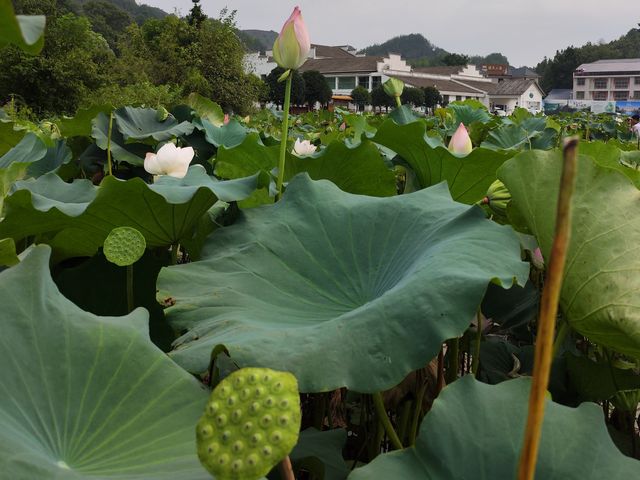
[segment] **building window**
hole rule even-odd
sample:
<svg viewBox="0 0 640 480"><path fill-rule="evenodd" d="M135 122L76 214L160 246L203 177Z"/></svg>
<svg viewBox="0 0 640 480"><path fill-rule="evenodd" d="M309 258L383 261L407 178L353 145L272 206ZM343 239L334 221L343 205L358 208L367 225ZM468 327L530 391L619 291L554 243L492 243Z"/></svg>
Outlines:
<svg viewBox="0 0 640 480"><path fill-rule="evenodd" d="M326 79L326 81L328 85L332 90L335 89L335 78L337 77L331 77L327 76Z"/></svg>
<svg viewBox="0 0 640 480"><path fill-rule="evenodd" d="M348 90L352 90L355 88L356 84L356 77L338 77L338 89Z"/></svg>
<svg viewBox="0 0 640 480"><path fill-rule="evenodd" d="M357 77L357 85L368 89L369 87L369 76L361 76Z"/></svg>
<svg viewBox="0 0 640 480"><path fill-rule="evenodd" d="M371 77L372 81L372 88L375 88L381 85L382 84L381 77L382 76L373 76Z"/></svg>
<svg viewBox="0 0 640 480"><path fill-rule="evenodd" d="M577 91L576 94L576 99L581 100L583 100L585 97L585 92L583 91Z"/></svg>
<svg viewBox="0 0 640 480"><path fill-rule="evenodd" d="M615 78L614 80L614 84L616 89L621 89L628 88L629 86L629 79L627 78Z"/></svg>
<svg viewBox="0 0 640 480"><path fill-rule="evenodd" d="M579 86L584 86L585 84L585 79L583 78L577 78L576 80L576 84Z"/></svg>
<svg viewBox="0 0 640 480"><path fill-rule="evenodd" d="M607 92L603 92L598 91L594 92L593 93L593 100L607 100Z"/></svg>
<svg viewBox="0 0 640 480"><path fill-rule="evenodd" d="M635 91L633 94L633 99L636 100L640 100L640 91Z"/></svg>
<svg viewBox="0 0 640 480"><path fill-rule="evenodd" d="M460 101L462 100L462 96L456 96L456 101Z"/></svg>
<svg viewBox="0 0 640 480"><path fill-rule="evenodd" d="M635 77L634 80L635 85L640 85L640 77Z"/></svg>
<svg viewBox="0 0 640 480"><path fill-rule="evenodd" d="M614 94L614 100L623 101L624 101L628 100L629 95L628 92L629 91L615 91Z"/></svg>
<svg viewBox="0 0 640 480"><path fill-rule="evenodd" d="M607 89L608 83L608 79L594 79L594 89Z"/></svg>

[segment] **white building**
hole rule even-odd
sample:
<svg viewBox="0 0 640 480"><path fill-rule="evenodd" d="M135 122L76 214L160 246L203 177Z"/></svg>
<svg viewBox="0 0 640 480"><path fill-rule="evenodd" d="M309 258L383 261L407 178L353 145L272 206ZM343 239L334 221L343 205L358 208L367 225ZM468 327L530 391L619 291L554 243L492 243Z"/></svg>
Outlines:
<svg viewBox="0 0 640 480"><path fill-rule="evenodd" d="M633 59L608 59L580 65L573 73L573 99L578 100L617 101L640 100L640 58Z"/></svg>

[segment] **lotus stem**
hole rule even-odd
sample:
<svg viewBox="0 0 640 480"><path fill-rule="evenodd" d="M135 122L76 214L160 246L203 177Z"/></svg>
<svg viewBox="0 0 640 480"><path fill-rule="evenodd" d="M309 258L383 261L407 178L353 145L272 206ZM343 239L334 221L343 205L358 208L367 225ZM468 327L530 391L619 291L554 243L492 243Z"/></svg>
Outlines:
<svg viewBox="0 0 640 480"><path fill-rule="evenodd" d="M409 445L413 446L415 443L417 435L418 425L422 409L423 400L426 393L427 388L427 384L425 381L420 388L417 394L416 399L416 403L415 408L413 414L410 433L409 440Z"/></svg>
<svg viewBox="0 0 640 480"><path fill-rule="evenodd" d="M172 265L176 265L178 261L179 244L176 243L171 245L171 263Z"/></svg>
<svg viewBox="0 0 640 480"><path fill-rule="evenodd" d="M403 106L402 105L400 96L394 96L396 102L396 106L399 107Z"/></svg>
<svg viewBox="0 0 640 480"><path fill-rule="evenodd" d="M109 121L108 131L107 144L107 156L108 170L108 174L112 176L113 174L112 169L111 146L112 127L113 123L113 112L110 112Z"/></svg>
<svg viewBox="0 0 640 480"><path fill-rule="evenodd" d="M375 409L378 417L382 423L385 430L394 448L400 450L404 448L397 434L394 429L388 416L385 409L381 393L377 392L372 395Z"/></svg>
<svg viewBox="0 0 640 480"><path fill-rule="evenodd" d="M445 383L444 374L444 352L442 346L438 354L437 363L438 366L437 371L437 380L436 395L437 397L444 387Z"/></svg>
<svg viewBox="0 0 640 480"><path fill-rule="evenodd" d="M518 469L518 480L533 480L538 453L543 422L545 402L553 356L553 339L555 328L555 323L571 229L571 199L575 186L578 138L573 137L566 140L563 151L564 161L558 199L555 235L551 250L546 280L543 290L535 351L533 377L529 400L529 408L523 446Z"/></svg>
<svg viewBox="0 0 640 480"><path fill-rule="evenodd" d="M477 313L477 324L476 343L474 353L472 360L472 368L471 366L473 376L477 378L477 374L479 366L480 354L480 350L482 335L482 317L480 308L478 308Z"/></svg>
<svg viewBox="0 0 640 480"><path fill-rule="evenodd" d="M286 456L280 463L280 470L283 480L295 480L295 476L293 470L292 464L289 456Z"/></svg>
<svg viewBox="0 0 640 480"><path fill-rule="evenodd" d="M447 341L448 346L447 357L448 357L447 372L447 376L446 380L448 384L452 383L456 380L458 376L459 364L459 345L460 341L458 337Z"/></svg>
<svg viewBox="0 0 640 480"><path fill-rule="evenodd" d="M133 265L126 265L126 281L127 303L127 308L129 313L133 311L134 307L134 301L133 278Z"/></svg>
<svg viewBox="0 0 640 480"><path fill-rule="evenodd" d="M289 115L293 70L286 79L284 104L283 111L283 117L281 137L280 152L278 168L276 202L281 198L284 179L286 153L288 136Z"/></svg>

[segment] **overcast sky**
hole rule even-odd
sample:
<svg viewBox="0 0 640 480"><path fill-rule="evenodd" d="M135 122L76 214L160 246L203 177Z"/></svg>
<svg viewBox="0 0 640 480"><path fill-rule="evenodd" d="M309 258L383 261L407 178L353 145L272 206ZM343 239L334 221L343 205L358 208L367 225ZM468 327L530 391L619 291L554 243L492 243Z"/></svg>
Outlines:
<svg viewBox="0 0 640 480"><path fill-rule="evenodd" d="M236 20L240 29L279 30L295 5L299 5L309 30L312 43L335 45L349 44L359 49L402 34L421 33L434 44L450 52L485 55L494 52L500 52L507 56L511 64L517 66L534 66L545 56L552 57L556 51L571 45L579 46L587 42L609 41L618 38L640 22L640 2L636 0L448 0L444 1L412 0L302 0L294 2L282 0L200 0L206 14L215 18L224 6L237 10ZM184 16L192 6L191 0L138 0L172 13L176 10Z"/></svg>

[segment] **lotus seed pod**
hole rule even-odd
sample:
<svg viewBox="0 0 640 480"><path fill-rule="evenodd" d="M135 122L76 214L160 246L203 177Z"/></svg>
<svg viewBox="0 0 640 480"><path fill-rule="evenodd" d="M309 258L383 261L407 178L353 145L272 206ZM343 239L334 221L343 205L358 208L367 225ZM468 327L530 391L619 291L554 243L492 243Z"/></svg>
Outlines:
<svg viewBox="0 0 640 480"><path fill-rule="evenodd" d="M108 261L119 266L127 266L131 265L141 258L145 251L146 247L145 237L140 232L134 228L128 227L117 227L112 230L104 241L103 252Z"/></svg>
<svg viewBox="0 0 640 480"><path fill-rule="evenodd" d="M500 180L496 180L490 185L483 203L487 204L494 214L500 217L506 217L506 208L512 197L509 191L506 187Z"/></svg>
<svg viewBox="0 0 640 480"><path fill-rule="evenodd" d="M236 371L222 380L212 393L196 428L198 456L204 467L219 480L255 480L264 476L291 451L297 442L301 419L300 404L296 378L289 373L260 368L247 368Z"/></svg>

